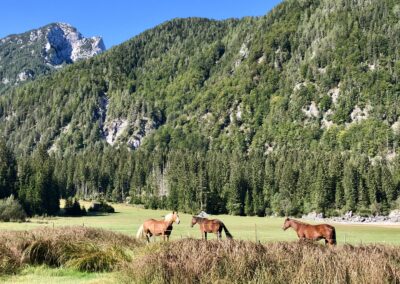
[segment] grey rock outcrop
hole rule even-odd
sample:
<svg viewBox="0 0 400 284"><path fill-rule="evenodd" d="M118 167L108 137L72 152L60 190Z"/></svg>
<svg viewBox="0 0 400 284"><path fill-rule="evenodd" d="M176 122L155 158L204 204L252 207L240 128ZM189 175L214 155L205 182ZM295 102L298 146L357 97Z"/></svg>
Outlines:
<svg viewBox="0 0 400 284"><path fill-rule="evenodd" d="M101 37L84 38L77 30L77 29L67 24L61 23L57 23L55 24L49 25L46 31L47 35L46 36L47 41L45 48L46 59L48 63L54 66L66 63L76 62L77 60L86 59L105 51L105 46Z"/></svg>
<svg viewBox="0 0 400 284"><path fill-rule="evenodd" d="M320 222L327 222L350 223L396 223L400 222L400 210L392 210L388 216L376 215L366 216L362 216L355 214L351 211L349 211L342 215L338 217L324 218L322 213L311 212L308 214L302 216L302 219L315 221Z"/></svg>

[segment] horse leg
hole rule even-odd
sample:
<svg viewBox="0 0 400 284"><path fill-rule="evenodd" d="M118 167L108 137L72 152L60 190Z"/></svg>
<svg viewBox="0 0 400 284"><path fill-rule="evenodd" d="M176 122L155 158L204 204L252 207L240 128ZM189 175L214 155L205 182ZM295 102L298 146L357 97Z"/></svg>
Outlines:
<svg viewBox="0 0 400 284"><path fill-rule="evenodd" d="M334 247L335 245L335 241L333 239L329 239L325 241L325 244L331 246L329 247Z"/></svg>
<svg viewBox="0 0 400 284"><path fill-rule="evenodd" d="M299 243L303 243L306 239L304 235L298 235L299 239Z"/></svg>
<svg viewBox="0 0 400 284"><path fill-rule="evenodd" d="M207 232L204 232L204 235L206 241L207 239Z"/></svg>

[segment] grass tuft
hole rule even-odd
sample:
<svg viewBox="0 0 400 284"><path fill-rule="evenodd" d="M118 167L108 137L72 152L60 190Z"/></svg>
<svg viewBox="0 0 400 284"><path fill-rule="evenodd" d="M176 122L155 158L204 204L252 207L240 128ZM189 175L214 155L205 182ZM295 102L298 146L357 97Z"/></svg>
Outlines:
<svg viewBox="0 0 400 284"><path fill-rule="evenodd" d="M130 256L127 255L122 248L114 245L112 246L99 245L91 243L80 243L76 244L71 244L63 248L63 256L64 262L67 267L75 269L79 271L95 272L99 272L112 271L117 268L118 268L121 263L131 260Z"/></svg>
<svg viewBox="0 0 400 284"><path fill-rule="evenodd" d="M18 257L10 248L3 244L0 244L0 275L12 274L17 273L20 268L20 261Z"/></svg>
<svg viewBox="0 0 400 284"><path fill-rule="evenodd" d="M111 232L100 229L77 227L66 227L54 229L45 228L33 230L28 232L16 231L18 232L1 232L0 237L4 241L0 247L0 274L6 274L13 273L22 267L23 264L28 265L46 265L52 267L62 267L72 268L80 271L93 272L111 271L115 269L122 263L131 260L130 255L124 251L131 251L137 247L144 245L135 239L124 235Z"/></svg>

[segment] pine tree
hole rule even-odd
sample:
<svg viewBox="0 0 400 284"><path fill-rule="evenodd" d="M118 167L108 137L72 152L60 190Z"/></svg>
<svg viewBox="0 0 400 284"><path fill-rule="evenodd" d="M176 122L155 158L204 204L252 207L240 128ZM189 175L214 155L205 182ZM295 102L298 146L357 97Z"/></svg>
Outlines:
<svg viewBox="0 0 400 284"><path fill-rule="evenodd" d="M246 216L252 216L254 215L254 211L253 204L254 204L250 193L247 190L245 197L244 212Z"/></svg>
<svg viewBox="0 0 400 284"><path fill-rule="evenodd" d="M357 202L357 195L356 186L357 186L355 173L352 166L348 161L345 165L344 170L344 174L342 182L344 192L345 200L345 206L346 210L350 210L355 211Z"/></svg>
<svg viewBox="0 0 400 284"><path fill-rule="evenodd" d="M386 201L389 203L395 200L396 198L396 188L394 183L393 178L388 166L386 164L382 164L382 190L385 194L386 198Z"/></svg>
<svg viewBox="0 0 400 284"><path fill-rule="evenodd" d="M19 193L18 191L19 198L22 202L28 214L33 215L43 215L41 214L53 215L57 214L59 210L59 200L60 196L58 187L53 177L53 166L52 161L44 147L40 145L33 155L31 159L21 167L20 177L21 176Z"/></svg>
<svg viewBox="0 0 400 284"><path fill-rule="evenodd" d="M16 193L17 172L17 168L16 161L12 152L8 148L4 140L0 138L0 200Z"/></svg>

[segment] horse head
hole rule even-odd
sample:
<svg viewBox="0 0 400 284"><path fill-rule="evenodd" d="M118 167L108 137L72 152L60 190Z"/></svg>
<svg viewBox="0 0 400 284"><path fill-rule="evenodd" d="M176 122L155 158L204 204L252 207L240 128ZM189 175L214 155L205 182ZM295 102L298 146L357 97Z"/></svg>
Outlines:
<svg viewBox="0 0 400 284"><path fill-rule="evenodd" d="M191 225L192 228L197 222L197 217L196 216L192 216Z"/></svg>
<svg viewBox="0 0 400 284"><path fill-rule="evenodd" d="M170 222L174 222L178 224L180 223L180 221L179 217L178 212L173 211L173 212L166 215L164 219L166 221Z"/></svg>
<svg viewBox="0 0 400 284"><path fill-rule="evenodd" d="M291 221L290 218L287 217L285 220L285 221L282 228L283 230L287 230L291 225Z"/></svg>

